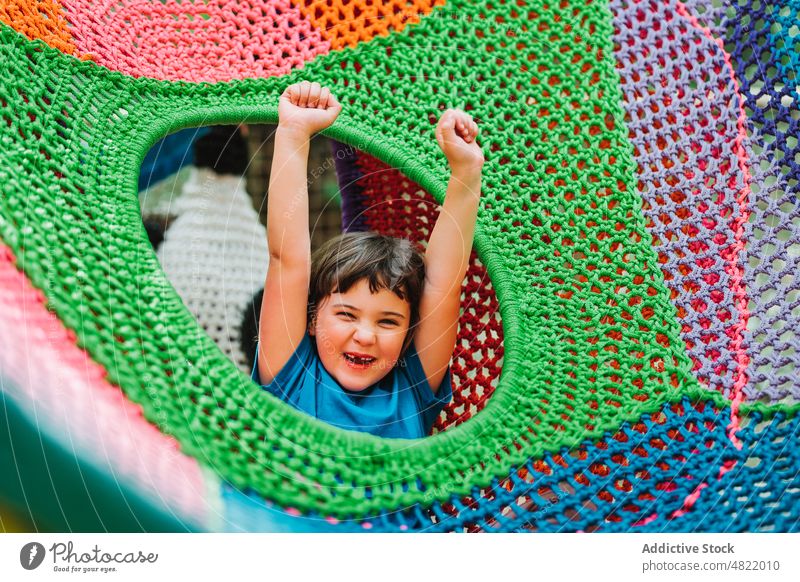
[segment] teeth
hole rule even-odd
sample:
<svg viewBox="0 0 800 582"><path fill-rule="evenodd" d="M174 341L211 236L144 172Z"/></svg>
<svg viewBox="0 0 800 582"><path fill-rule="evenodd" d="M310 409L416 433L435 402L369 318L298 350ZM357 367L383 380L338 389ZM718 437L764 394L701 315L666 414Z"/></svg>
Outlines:
<svg viewBox="0 0 800 582"><path fill-rule="evenodd" d="M348 354L344 354L347 359L357 364L362 365L372 362L375 358L363 358L356 356Z"/></svg>

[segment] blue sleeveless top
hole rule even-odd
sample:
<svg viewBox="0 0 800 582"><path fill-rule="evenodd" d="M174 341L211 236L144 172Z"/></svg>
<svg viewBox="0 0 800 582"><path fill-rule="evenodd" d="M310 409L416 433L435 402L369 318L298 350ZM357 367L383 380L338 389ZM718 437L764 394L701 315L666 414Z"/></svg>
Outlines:
<svg viewBox="0 0 800 582"><path fill-rule="evenodd" d="M428 435L436 419L444 407L452 398L451 374L449 366L438 392L434 394L427 380L413 342L391 371L378 382L362 391L352 392L345 389L326 371L318 355L315 341L306 333L295 351L271 383L263 385L258 372L257 357L252 374L252 380L281 400L306 413L341 429L360 431L388 438L420 438Z"/></svg>

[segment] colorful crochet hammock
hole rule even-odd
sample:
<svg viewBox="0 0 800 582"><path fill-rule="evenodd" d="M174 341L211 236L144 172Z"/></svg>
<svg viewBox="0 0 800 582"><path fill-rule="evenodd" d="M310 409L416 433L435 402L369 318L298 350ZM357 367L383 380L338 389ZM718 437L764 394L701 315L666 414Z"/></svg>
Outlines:
<svg viewBox="0 0 800 582"><path fill-rule="evenodd" d="M94 529L477 531L795 531L800 529L798 419L798 207L797 2L738 3L629 1L355 2L116 2L108 8L81 0L0 0L0 141L0 379L8 424L1 459L7 475L0 496L55 528ZM142 227L137 198L138 169L151 144L178 129L213 124L277 121L276 99L286 85L309 78L331 86L346 108L327 135L358 150L342 156L348 228L373 228L423 238L447 184L446 164L431 135L440 110L461 106L478 119L487 160L475 245L477 255L465 286L461 340L454 364L460 393L431 438L415 441L385 440L332 428L286 407L251 383L202 331L165 278Z"/></svg>

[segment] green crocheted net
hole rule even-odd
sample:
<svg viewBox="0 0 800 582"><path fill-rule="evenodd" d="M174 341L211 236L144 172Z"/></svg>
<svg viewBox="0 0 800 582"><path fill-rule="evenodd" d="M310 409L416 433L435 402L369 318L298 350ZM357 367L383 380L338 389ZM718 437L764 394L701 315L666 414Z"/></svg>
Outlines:
<svg viewBox="0 0 800 582"><path fill-rule="evenodd" d="M671 304L642 217L611 47L611 16L605 3L533 3L514 21L516 6L497 2L493 8L456 1L402 32L319 58L288 76L217 84L193 84L135 79L71 58L2 26L0 52L7 79L0 87L0 184L0 239L14 250L20 269L45 293L50 307L131 401L141 404L146 418L179 441L182 449L238 487L251 489L281 504L340 517L359 517L423 502L483 486L528 459L601 434L686 395L727 405L721 396L700 389L691 374ZM417 441L388 440L334 429L283 405L238 372L197 325L164 276L142 226L136 194L137 171L148 148L161 136L185 127L214 124L276 122L278 96L288 84L307 78L331 86L346 108L326 134L361 149L398 168L442 201L449 173L433 137L433 122L444 107L464 107L479 120L487 161L475 245L500 299L505 338L504 374L491 401L477 417L440 435Z"/></svg>

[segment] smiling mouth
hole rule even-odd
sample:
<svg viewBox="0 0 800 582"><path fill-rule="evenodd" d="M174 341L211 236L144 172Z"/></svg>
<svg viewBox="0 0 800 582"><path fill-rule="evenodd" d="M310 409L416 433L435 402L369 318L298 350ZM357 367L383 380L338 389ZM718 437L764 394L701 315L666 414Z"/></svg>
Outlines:
<svg viewBox="0 0 800 582"><path fill-rule="evenodd" d="M358 356L351 354L343 353L344 358L346 362L352 366L365 368L371 365L378 358L366 356Z"/></svg>

